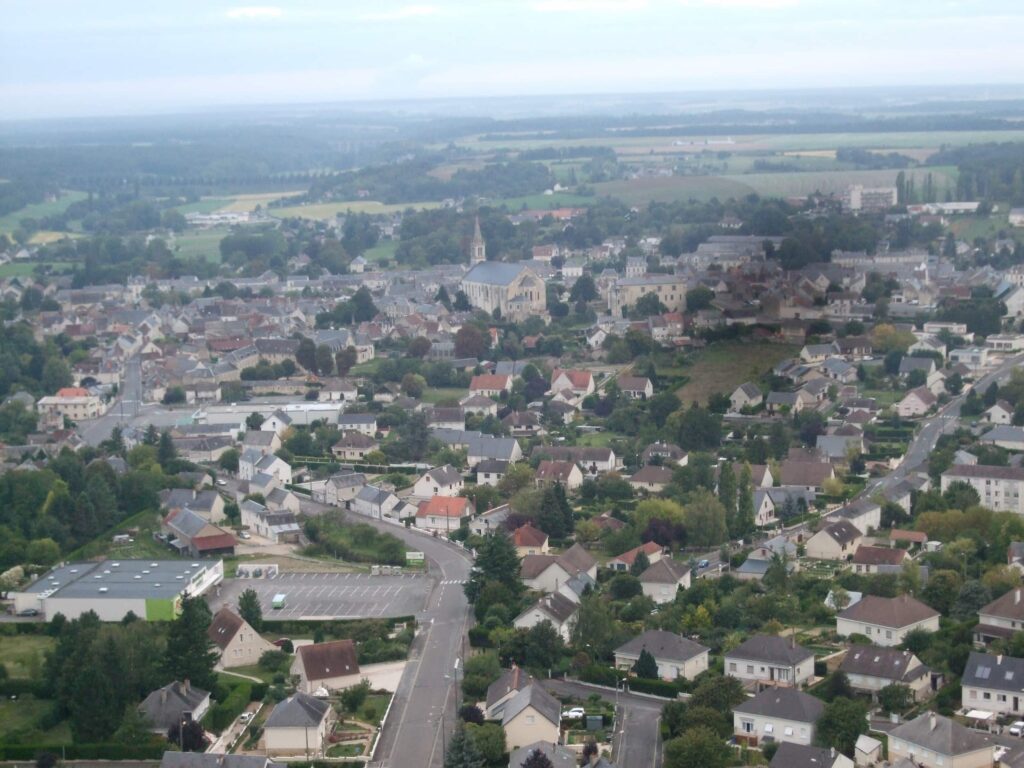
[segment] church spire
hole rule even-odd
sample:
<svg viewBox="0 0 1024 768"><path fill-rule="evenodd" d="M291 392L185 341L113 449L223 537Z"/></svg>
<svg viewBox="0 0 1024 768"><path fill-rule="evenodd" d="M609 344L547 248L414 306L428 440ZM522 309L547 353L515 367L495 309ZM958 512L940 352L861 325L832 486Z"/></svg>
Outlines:
<svg viewBox="0 0 1024 768"><path fill-rule="evenodd" d="M473 236L470 249L470 261L472 265L486 261L486 245L482 235L480 227L479 216L476 216Z"/></svg>

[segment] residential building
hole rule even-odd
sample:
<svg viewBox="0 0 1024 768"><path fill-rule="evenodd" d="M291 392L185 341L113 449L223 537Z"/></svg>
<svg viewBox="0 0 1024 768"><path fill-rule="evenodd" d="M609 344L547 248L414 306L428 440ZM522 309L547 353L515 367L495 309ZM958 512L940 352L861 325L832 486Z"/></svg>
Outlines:
<svg viewBox="0 0 1024 768"><path fill-rule="evenodd" d="M488 686L484 703L484 712L487 719L492 720L501 720L503 706L518 693L533 682L533 678L523 669L514 664L503 671L500 677Z"/></svg>
<svg viewBox="0 0 1024 768"><path fill-rule="evenodd" d="M863 573L868 574L881 573L898 574L905 563L911 560L909 553L903 549L885 546L885 547L861 545L857 549L851 561L855 573Z"/></svg>
<svg viewBox="0 0 1024 768"><path fill-rule="evenodd" d="M551 624L565 642L569 641L577 610L577 604L560 593L556 592L543 597L513 620L513 626L518 629L529 629L545 621Z"/></svg>
<svg viewBox="0 0 1024 768"><path fill-rule="evenodd" d="M930 670L913 653L893 648L859 645L852 645L848 649L838 669L846 675L850 685L855 691L875 696L879 691L889 685L897 684L909 687L917 700L924 698L930 690L931 680Z"/></svg>
<svg viewBox="0 0 1024 768"><path fill-rule="evenodd" d="M285 511L273 511L249 498L240 505L241 524L254 534L273 543L297 543L301 535L301 528L293 512Z"/></svg>
<svg viewBox="0 0 1024 768"><path fill-rule="evenodd" d="M150 693L139 706L139 710L148 722L151 732L165 736L170 728L187 720L199 721L204 717L210 706L210 693L191 685L188 680L172 682Z"/></svg>
<svg viewBox="0 0 1024 768"><path fill-rule="evenodd" d="M207 632L208 637L215 647L219 656L218 667L225 669L242 666L250 666L258 663L263 653L276 650L275 646L261 637L249 624L225 604L213 617Z"/></svg>
<svg viewBox="0 0 1024 768"><path fill-rule="evenodd" d="M825 705L821 699L793 688L779 688L771 687L733 707L734 733L738 742L754 746L767 742L788 742L808 746L814 741L816 723L823 713Z"/></svg>
<svg viewBox="0 0 1024 768"><path fill-rule="evenodd" d="M996 511L1012 512L1016 514L1024 514L1024 467L985 465L954 465L941 474L941 489L944 493L954 482L964 482L971 486L978 494L982 505Z"/></svg>
<svg viewBox="0 0 1024 768"><path fill-rule="evenodd" d="M60 389L55 395L41 398L36 404L36 408L44 424L62 425L65 418L75 422L97 418L104 413L103 401L97 396L90 394L88 390L82 387L68 387Z"/></svg>
<svg viewBox="0 0 1024 768"><path fill-rule="evenodd" d="M691 570L689 564L679 563L668 557L663 557L643 571L639 578L643 594L659 605L669 603L674 601L679 589L689 589L691 582Z"/></svg>
<svg viewBox="0 0 1024 768"><path fill-rule="evenodd" d="M464 488L464 480L460 472L454 466L447 465L436 467L429 470L417 480L413 487L412 495L421 498L428 498L434 496L442 496L453 497L458 496Z"/></svg>
<svg viewBox="0 0 1024 768"><path fill-rule="evenodd" d="M754 384L750 382L746 382L737 388L730 397L730 411L734 413L738 413L744 408L755 408L759 406L763 403L763 395L760 389Z"/></svg>
<svg viewBox="0 0 1024 768"><path fill-rule="evenodd" d="M615 649L614 653L616 669L631 670L638 660L641 652L645 650L653 656L657 664L659 677L666 680L676 680L677 678L692 679L708 668L708 648L677 634L662 630L648 630Z"/></svg>
<svg viewBox="0 0 1024 768"><path fill-rule="evenodd" d="M649 378L633 376L619 376L617 380L617 384L622 395L630 399L645 400L651 398L654 393L653 385Z"/></svg>
<svg viewBox="0 0 1024 768"><path fill-rule="evenodd" d="M673 471L668 467L652 465L646 465L637 470L629 479L629 484L634 490L653 494L660 493L673 481Z"/></svg>
<svg viewBox="0 0 1024 768"><path fill-rule="evenodd" d="M579 489L583 482L583 475L578 465L572 461L542 460L538 465L534 477L535 484L539 486L550 483L560 483L567 492L573 492Z"/></svg>
<svg viewBox="0 0 1024 768"><path fill-rule="evenodd" d="M567 390L579 397L584 397L594 392L595 386L593 374L586 370L569 370L556 368L552 373L549 393L556 393L562 392Z"/></svg>
<svg viewBox="0 0 1024 768"><path fill-rule="evenodd" d="M796 644L794 639L770 635L754 635L724 655L724 673L745 682L760 685L786 685L799 686L809 681L814 676L814 653Z"/></svg>
<svg viewBox="0 0 1024 768"><path fill-rule="evenodd" d="M978 709L994 713L999 716L1012 716L1017 720L1024 711L1024 659L1015 657L972 652L967 660L961 680L962 694L962 705L964 709Z"/></svg>
<svg viewBox="0 0 1024 768"><path fill-rule="evenodd" d="M782 742L769 764L769 768L854 768L855 762L833 748L826 748L797 744L790 742Z"/></svg>
<svg viewBox="0 0 1024 768"><path fill-rule="evenodd" d="M824 560L844 560L852 556L859 546L864 534L852 523L846 520L841 520L828 525L809 538L806 543L806 554L808 558Z"/></svg>
<svg viewBox="0 0 1024 768"><path fill-rule="evenodd" d="M461 497L436 496L420 503L415 514L415 527L433 532L447 534L459 529L462 519L471 516L474 512L472 504L469 499Z"/></svg>
<svg viewBox="0 0 1024 768"><path fill-rule="evenodd" d="M655 542L649 541L628 551L608 560L605 566L613 570L622 571L629 571L635 563L638 556L643 553L649 564L656 563L662 559L663 547Z"/></svg>
<svg viewBox="0 0 1024 768"><path fill-rule="evenodd" d="M486 374L481 374L473 377L470 382L469 391L470 395L488 397L500 397L501 394L511 391L513 379L512 375Z"/></svg>
<svg viewBox="0 0 1024 768"><path fill-rule="evenodd" d="M313 758L323 757L328 734L333 718L333 708L330 702L307 694L301 691L297 692L275 705L263 725L263 743L267 755L286 755Z"/></svg>
<svg viewBox="0 0 1024 768"><path fill-rule="evenodd" d="M653 294L670 311L683 311L685 307L685 297L687 289L687 280L680 276L659 274L615 279L608 290L608 307L610 314L616 317L623 317L626 309L634 306L644 295Z"/></svg>
<svg viewBox="0 0 1024 768"><path fill-rule="evenodd" d="M902 418L912 418L922 416L929 412L938 402L937 397L925 386L920 386L908 392L895 406L897 414Z"/></svg>
<svg viewBox="0 0 1024 768"><path fill-rule="evenodd" d="M515 750L524 745L540 741L557 743L560 735L561 709L558 700L536 683L532 682L511 697L502 707L502 725L506 738L506 743L510 751Z"/></svg>
<svg viewBox="0 0 1024 768"><path fill-rule="evenodd" d="M891 730L888 735L888 755L891 762L897 764L905 758L920 768L991 768L994 762L994 743L978 732L969 729L956 721L933 712L925 712L909 722L904 723Z"/></svg>
<svg viewBox="0 0 1024 768"><path fill-rule="evenodd" d="M1017 587L992 601L979 610L979 623L974 628L974 641L978 644L987 644L996 639L1007 639L1016 632L1024 630L1024 589Z"/></svg>
<svg viewBox="0 0 1024 768"><path fill-rule="evenodd" d="M520 558L530 555L547 555L549 551L549 536L529 522L513 530L511 537Z"/></svg>
<svg viewBox="0 0 1024 768"><path fill-rule="evenodd" d="M320 690L333 691L341 690L359 682L360 674L355 645L351 639L344 639L335 641L298 646L290 673L299 677L298 691L313 694Z"/></svg>
<svg viewBox="0 0 1024 768"><path fill-rule="evenodd" d="M341 413L338 417L338 429L342 432L357 432L370 437L374 437L378 430L375 414L345 413Z"/></svg>
<svg viewBox="0 0 1024 768"><path fill-rule="evenodd" d="M891 647L901 644L908 633L919 629L930 633L939 630L939 612L908 595L901 595L893 598L865 595L859 602L847 608L837 615L837 635L846 636L857 634L867 636L876 646Z"/></svg>
<svg viewBox="0 0 1024 768"><path fill-rule="evenodd" d="M164 519L161 526L162 530L171 537L170 545L177 549L179 553L195 557L210 557L218 555L233 555L236 542L234 537L230 532L211 523L190 510L186 508L170 512Z"/></svg>
<svg viewBox="0 0 1024 768"><path fill-rule="evenodd" d="M477 485L482 485L497 486L507 473L510 465L508 461L489 459L478 462L475 467L476 479Z"/></svg>

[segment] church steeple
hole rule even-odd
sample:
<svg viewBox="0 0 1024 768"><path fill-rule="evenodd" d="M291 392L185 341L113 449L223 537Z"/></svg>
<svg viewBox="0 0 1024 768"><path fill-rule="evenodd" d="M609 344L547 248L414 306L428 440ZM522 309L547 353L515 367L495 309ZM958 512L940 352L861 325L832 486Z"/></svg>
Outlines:
<svg viewBox="0 0 1024 768"><path fill-rule="evenodd" d="M481 263L486 261L486 245L481 233L479 218L477 215L475 222L474 234L471 242L470 251L470 263L473 264Z"/></svg>

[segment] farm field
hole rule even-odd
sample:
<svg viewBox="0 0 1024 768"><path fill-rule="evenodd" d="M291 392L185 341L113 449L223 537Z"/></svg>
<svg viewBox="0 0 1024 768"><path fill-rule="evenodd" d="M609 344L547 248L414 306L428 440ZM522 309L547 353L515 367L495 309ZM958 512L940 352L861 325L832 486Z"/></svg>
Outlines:
<svg viewBox="0 0 1024 768"><path fill-rule="evenodd" d="M265 208L271 201L303 193L300 191L282 191L280 192L271 192L233 195L228 201L226 205L216 210L228 212L252 212L258 204Z"/></svg>
<svg viewBox="0 0 1024 768"><path fill-rule="evenodd" d="M384 240L362 254L365 259L370 262L378 263L382 261L393 259L399 243L399 240Z"/></svg>
<svg viewBox="0 0 1024 768"><path fill-rule="evenodd" d="M196 213L208 214L220 210L232 202L232 198L214 197L203 198L195 202L177 206L173 209L183 214Z"/></svg>
<svg viewBox="0 0 1024 768"><path fill-rule="evenodd" d="M799 350L798 346L763 342L759 343L726 342L713 344L695 355L691 364L683 369L689 380L676 393L686 405L694 401L705 403L711 395L720 392L727 395L744 382L757 380L783 359L794 356Z"/></svg>
<svg viewBox="0 0 1024 768"><path fill-rule="evenodd" d="M33 274L36 267L44 264L52 268L52 270L59 272L65 272L70 271L73 266L72 262L51 262L29 261L21 261L0 265L0 278L29 276Z"/></svg>
<svg viewBox="0 0 1024 768"><path fill-rule="evenodd" d="M53 648L56 643L54 638L46 635L17 634L0 636L0 663L11 678L36 678L40 675L44 662L45 653Z"/></svg>
<svg viewBox="0 0 1024 768"><path fill-rule="evenodd" d="M581 207L594 204L596 198L592 196L583 196L565 192L560 192L550 195L538 194L518 197L498 199L492 201L495 205L504 206L511 212L523 209L536 210L554 209L564 207Z"/></svg>
<svg viewBox="0 0 1024 768"><path fill-rule="evenodd" d="M219 263L221 257L219 247L220 240L230 233L230 229L225 227L217 227L212 229L192 230L176 235L174 242L170 246L175 253L184 258L201 257L209 261Z"/></svg>
<svg viewBox="0 0 1024 768"><path fill-rule="evenodd" d="M11 232L18 228L22 219L27 218L39 218L60 213L66 210L71 203L86 199L87 193L76 191L64 191L59 198L53 201L30 205L0 217L0 232Z"/></svg>
<svg viewBox="0 0 1024 768"><path fill-rule="evenodd" d="M751 186L758 194L766 196L801 196L815 192L838 193L855 184L867 186L894 186L899 169L885 170L862 170L806 172L759 173L723 177ZM918 189L921 188L928 173L932 173L934 182L941 199L945 186L955 187L957 169L947 166L935 166L905 170L907 179L913 178Z"/></svg>
<svg viewBox="0 0 1024 768"><path fill-rule="evenodd" d="M272 216L278 218L295 217L318 220L329 220L340 214L348 212L374 214L383 214L403 211L409 208L424 210L441 207L441 203L429 201L399 204L386 204L375 201L359 200L339 202L291 206L271 209L267 212Z"/></svg>
<svg viewBox="0 0 1024 768"><path fill-rule="evenodd" d="M691 200L706 201L716 197L721 200L732 198L739 198L754 192L753 187L742 181L716 176L674 176L670 177L647 178L606 182L593 185L599 195L616 197L628 205L641 205L651 202L669 202Z"/></svg>

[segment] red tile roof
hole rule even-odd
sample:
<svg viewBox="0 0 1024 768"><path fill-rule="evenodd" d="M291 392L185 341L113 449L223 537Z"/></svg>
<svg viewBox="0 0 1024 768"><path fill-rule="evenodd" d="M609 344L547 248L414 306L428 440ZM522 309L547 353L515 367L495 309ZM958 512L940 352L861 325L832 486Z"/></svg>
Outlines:
<svg viewBox="0 0 1024 768"><path fill-rule="evenodd" d="M454 518L459 518L469 515L472 511L467 498L461 497L450 497L436 496L419 504L416 516L421 518L429 516L434 516Z"/></svg>

